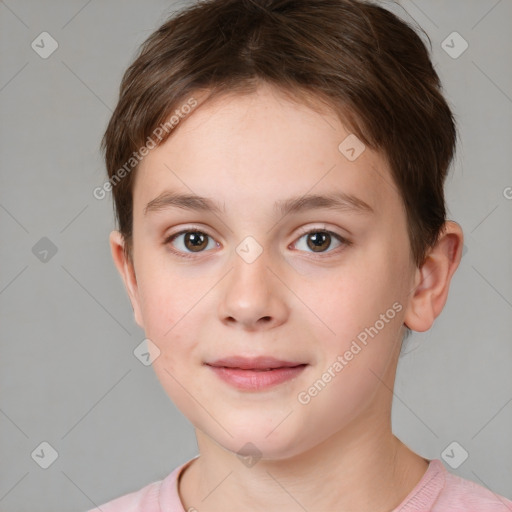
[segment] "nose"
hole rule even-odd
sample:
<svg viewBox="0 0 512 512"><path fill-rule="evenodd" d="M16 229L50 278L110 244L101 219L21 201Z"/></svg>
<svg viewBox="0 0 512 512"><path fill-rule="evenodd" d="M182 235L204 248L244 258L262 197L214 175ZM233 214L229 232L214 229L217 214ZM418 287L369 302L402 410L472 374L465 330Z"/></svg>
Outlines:
<svg viewBox="0 0 512 512"><path fill-rule="evenodd" d="M231 327L239 327L245 330L254 331L260 329L270 329L278 326L285 322L289 313L289 309L286 300L286 287L276 275L276 268L271 268L264 252L256 260L249 263L236 253L233 258L233 269L224 281L218 314L222 322Z"/></svg>

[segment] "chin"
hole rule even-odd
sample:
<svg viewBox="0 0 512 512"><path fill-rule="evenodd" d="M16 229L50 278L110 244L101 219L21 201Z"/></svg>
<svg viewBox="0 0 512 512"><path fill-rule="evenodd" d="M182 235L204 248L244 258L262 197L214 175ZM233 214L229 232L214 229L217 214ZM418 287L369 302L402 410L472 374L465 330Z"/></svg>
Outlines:
<svg viewBox="0 0 512 512"><path fill-rule="evenodd" d="M281 426L273 431L254 420L247 428L225 426L232 436L223 431L221 438L211 436L215 442L227 450L238 455L241 459L248 458L253 461L261 459L278 461L292 458L306 451L308 447L305 447L299 435ZM310 441L311 447L318 443L318 439Z"/></svg>

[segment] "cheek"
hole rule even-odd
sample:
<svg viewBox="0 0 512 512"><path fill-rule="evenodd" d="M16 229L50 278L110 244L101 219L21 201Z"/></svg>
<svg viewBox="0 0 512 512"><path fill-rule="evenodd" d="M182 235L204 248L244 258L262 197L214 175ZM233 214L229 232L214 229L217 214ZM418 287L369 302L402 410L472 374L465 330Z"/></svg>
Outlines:
<svg viewBox="0 0 512 512"><path fill-rule="evenodd" d="M314 397L309 405L302 406L310 409L307 415L313 425L310 427L317 427L327 435L337 431L342 427L348 425L370 407L382 385L379 379L371 372L370 367L378 376L380 372L372 364L368 365L363 358L369 354L362 354L346 366L338 373L334 373L335 377ZM319 388L317 380L314 386Z"/></svg>
<svg viewBox="0 0 512 512"><path fill-rule="evenodd" d="M173 274L163 271L156 271L156 269L148 269L149 271L144 272L138 282L139 298L146 333L149 337L153 336L157 340L164 340L171 338L180 325L181 320L185 318L195 302L197 302L196 293L187 293L191 285L182 279L176 279Z"/></svg>
<svg viewBox="0 0 512 512"><path fill-rule="evenodd" d="M195 405L189 394L197 395L195 378L196 364L198 360L197 351L197 341L200 337L197 331L197 322L191 313L187 314L191 306L177 300L174 303L167 293L157 295L156 293L147 303L145 331L146 335L156 346L155 351L159 355L153 360L152 367L163 389L178 409L189 418L194 412Z"/></svg>
<svg viewBox="0 0 512 512"><path fill-rule="evenodd" d="M339 430L341 425L347 425L370 407L379 392L386 398L390 386L389 375L399 346L396 342L401 325L395 316L386 324L378 323L360 331L353 330L354 335L347 334L343 337L337 337L336 341L324 346L324 360L319 366L317 371L306 384L298 401L307 413L305 420L309 429L323 435L327 436ZM389 316L393 316L394 311Z"/></svg>
<svg viewBox="0 0 512 512"><path fill-rule="evenodd" d="M322 373L330 368L331 373L336 375L328 385L336 395L332 398L345 402L358 401L372 392L379 379L373 374L380 376L384 374L399 345L404 308L400 281L396 279L395 263L376 252L375 261L371 261L361 258L361 262L329 279L317 281L316 285L301 289L316 317L315 321L319 326L317 333L319 374L314 377L322 379ZM329 375L325 375L325 380L329 379Z"/></svg>
<svg viewBox="0 0 512 512"><path fill-rule="evenodd" d="M320 280L315 284L309 283L307 287L295 288L301 291L296 295L306 297L305 302L320 325L325 327L322 331L322 337L329 341L329 345L338 345L341 349L366 328L373 326L378 319L400 298L398 287L385 277L389 271L382 271L373 266L373 273L368 267L359 270L355 268L332 275L327 279ZM390 311L392 319L396 316L396 311Z"/></svg>
<svg viewBox="0 0 512 512"><path fill-rule="evenodd" d="M159 357L154 361L155 371L159 367L173 373L180 372L180 361L191 361L200 336L200 326L204 323L198 316L204 314L206 305L204 286L196 286L186 277L178 277L177 271L171 272L155 265L146 268L146 272L142 273L139 284L139 297L146 335L157 347L160 352Z"/></svg>

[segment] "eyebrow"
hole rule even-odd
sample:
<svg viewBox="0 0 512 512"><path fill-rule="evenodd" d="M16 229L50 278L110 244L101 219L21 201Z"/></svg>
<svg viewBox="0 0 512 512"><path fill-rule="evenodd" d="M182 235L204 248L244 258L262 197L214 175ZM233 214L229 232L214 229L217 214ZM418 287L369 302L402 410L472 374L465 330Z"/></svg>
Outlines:
<svg viewBox="0 0 512 512"><path fill-rule="evenodd" d="M307 195L276 201L274 205L274 210L283 216L309 210L318 209L325 209L366 214L374 214L373 208L363 200L351 194L340 192L321 195ZM213 212L217 214L221 214L225 212L225 206L211 198L199 196L194 194L182 194L169 191L164 191L157 197L149 202L144 209L144 215L154 212L173 207L197 211Z"/></svg>

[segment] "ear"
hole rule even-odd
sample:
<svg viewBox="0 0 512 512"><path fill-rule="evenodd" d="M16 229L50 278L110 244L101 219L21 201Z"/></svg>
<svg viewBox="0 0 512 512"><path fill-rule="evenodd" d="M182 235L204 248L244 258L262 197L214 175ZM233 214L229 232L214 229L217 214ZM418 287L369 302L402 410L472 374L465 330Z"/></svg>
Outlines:
<svg viewBox="0 0 512 512"><path fill-rule="evenodd" d="M136 278L133 262L128 258L126 256L124 252L124 238L119 231L112 231L110 234L109 239L113 260L121 276L128 294L134 313L135 321L140 327L144 329L142 318Z"/></svg>
<svg viewBox="0 0 512 512"><path fill-rule="evenodd" d="M435 319L442 311L447 299L451 279L459 264L462 256L463 240L463 233L461 227L456 222L446 221L437 242L427 255L423 264L416 272L414 286L404 319L404 323L412 330L422 332L430 329Z"/></svg>

